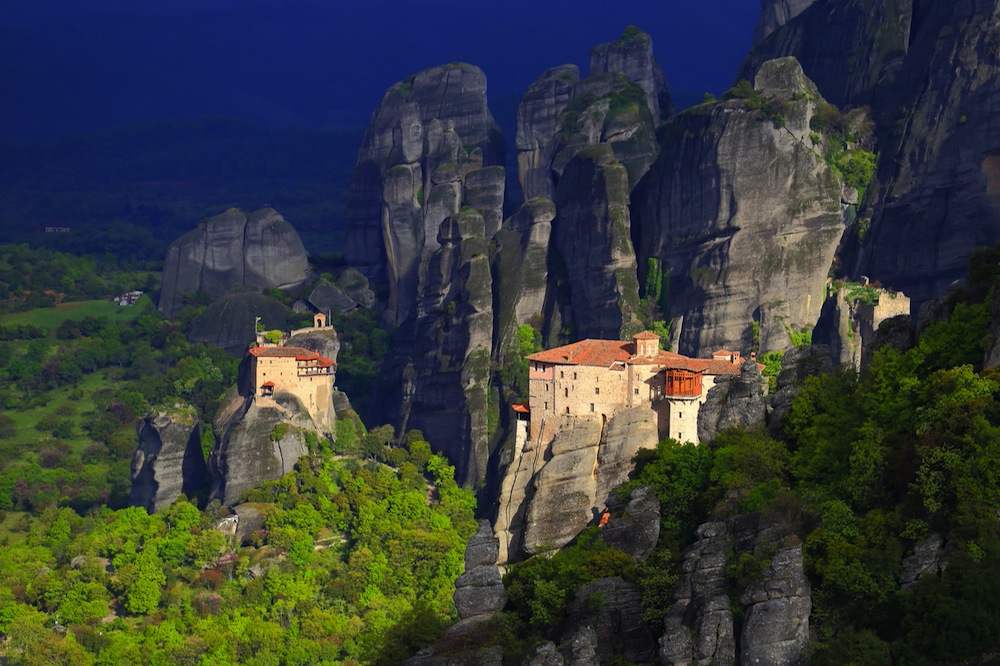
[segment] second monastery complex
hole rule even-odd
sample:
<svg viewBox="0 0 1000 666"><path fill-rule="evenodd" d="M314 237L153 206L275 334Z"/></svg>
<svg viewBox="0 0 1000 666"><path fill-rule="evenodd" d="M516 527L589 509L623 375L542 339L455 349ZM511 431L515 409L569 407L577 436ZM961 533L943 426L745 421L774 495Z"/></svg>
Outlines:
<svg viewBox="0 0 1000 666"><path fill-rule="evenodd" d="M526 438L533 444L544 444L552 440L564 423L574 418L600 419L604 423L608 418L625 409L646 405L655 412L660 440L667 437L683 442L698 442L697 425L699 408L720 375L738 375L744 360L739 352L716 351L710 359L697 359L661 350L658 335L647 331L635 335L628 341L589 339L529 355L529 404L515 407L519 420L528 420Z"/></svg>
<svg viewBox="0 0 1000 666"><path fill-rule="evenodd" d="M315 421L325 423L324 415L332 404L336 367L336 362L314 351L282 342L278 344L268 344L259 335L257 344L249 349L252 364L253 392L256 399L272 399L279 392L291 394L307 409ZM325 315L317 314L314 318L314 327L291 332L292 340L296 334L328 328Z"/></svg>

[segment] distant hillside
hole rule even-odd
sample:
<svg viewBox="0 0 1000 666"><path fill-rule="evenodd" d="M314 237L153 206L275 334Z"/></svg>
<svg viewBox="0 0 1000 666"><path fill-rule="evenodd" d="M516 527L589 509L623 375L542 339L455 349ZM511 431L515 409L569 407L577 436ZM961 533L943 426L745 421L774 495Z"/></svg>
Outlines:
<svg viewBox="0 0 1000 666"><path fill-rule="evenodd" d="M0 236L11 242L27 242L73 252L111 253L146 260L161 260L168 242L192 228L197 221L231 207L256 208L269 205L278 210L300 231L310 252L334 251L343 219L348 184L362 132L361 128L330 132L301 129L272 129L233 119L202 119L179 121L165 121L112 129L60 140L0 143ZM45 226L70 227L70 233L44 233Z"/></svg>

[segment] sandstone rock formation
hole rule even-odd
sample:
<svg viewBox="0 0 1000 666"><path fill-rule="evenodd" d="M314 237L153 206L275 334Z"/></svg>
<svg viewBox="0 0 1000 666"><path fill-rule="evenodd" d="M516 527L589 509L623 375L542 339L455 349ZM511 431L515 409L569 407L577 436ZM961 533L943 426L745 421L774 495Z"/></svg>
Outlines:
<svg viewBox="0 0 1000 666"><path fill-rule="evenodd" d="M587 78L581 81L577 67L568 65L548 70L529 87L518 106L516 146L518 153L519 179L525 201L537 197L554 198L556 186L564 168L580 149L599 143L612 144L616 157L627 167L631 186L635 185L652 162L658 149L654 134L655 127L672 111L665 79L653 56L650 36L634 28L628 28L620 40L595 47L590 54L590 70Z"/></svg>
<svg viewBox="0 0 1000 666"><path fill-rule="evenodd" d="M660 530L660 509L659 500L651 487L643 486L634 490L626 501L619 500L616 493L611 493L607 503L611 517L600 532L601 540L613 547L626 553L639 561L645 561L656 546Z"/></svg>
<svg viewBox="0 0 1000 666"><path fill-rule="evenodd" d="M773 32L799 14L817 0L762 0L760 17L754 35L754 43L758 44L765 39Z"/></svg>
<svg viewBox="0 0 1000 666"><path fill-rule="evenodd" d="M740 375L725 375L717 377L715 386L708 391L705 402L698 411L698 438L700 442L710 442L723 430L730 427L750 428L765 425L767 413L767 381L762 377L756 362L749 361L742 364Z"/></svg>
<svg viewBox="0 0 1000 666"><path fill-rule="evenodd" d="M194 409L188 406L175 405L172 409L158 410L140 419L137 424L138 444L132 458L131 467L132 485L129 496L129 505L145 507L151 513L171 504L182 494L191 497L204 488L208 477L201 441L199 422Z"/></svg>
<svg viewBox="0 0 1000 666"><path fill-rule="evenodd" d="M809 636L809 617L811 609L810 585L804 574L801 543L780 526L761 519L760 514L747 514L728 521L702 524L697 531L697 541L683 553L682 574L674 593L674 601L664 622L665 632L660 641L660 661L664 664L714 663L751 665L760 664L801 664ZM755 558L764 568L759 579L747 581L733 580L726 576L730 557ZM729 593L736 593L745 617L740 635L736 635Z"/></svg>
<svg viewBox="0 0 1000 666"><path fill-rule="evenodd" d="M592 49L589 60L589 75L616 72L623 73L629 81L639 86L645 94L647 105L654 123L658 125L671 115L673 110L666 79L658 63L652 55L652 41L649 35L632 26L625 29L621 38L613 42L599 45Z"/></svg>
<svg viewBox="0 0 1000 666"><path fill-rule="evenodd" d="M884 142L873 200L878 203L858 271L907 294L916 303L945 293L953 281L965 278L969 257L976 246L993 245L1000 236L1000 117L990 111L1000 99L1000 61L997 57L997 33L1000 23L996 2L929 3L925 13L915 25L906 60L900 72L892 109L898 121L890 138Z"/></svg>
<svg viewBox="0 0 1000 666"><path fill-rule="evenodd" d="M642 618L641 592L637 586L616 577L598 579L576 590L575 598L567 610L567 617L561 629L564 661L555 663L610 666L615 663L616 654L630 664L651 663L656 654L656 637Z"/></svg>
<svg viewBox="0 0 1000 666"><path fill-rule="evenodd" d="M496 564L498 553L498 542L488 521L480 521L479 531L467 542L465 553L465 573L456 580L454 598L456 609L461 620L459 624L482 621L502 611L506 603L506 597L499 570ZM451 631L459 629L457 624Z"/></svg>
<svg viewBox="0 0 1000 666"><path fill-rule="evenodd" d="M488 456L487 407L490 351L493 333L492 288L484 215L468 206L442 220L435 244L438 248L429 259L419 287L420 300L396 332L393 350L385 360L377 394L378 413L397 425L400 433L412 428L420 429L428 439L443 450L456 467L456 478L461 482L481 483L485 475Z"/></svg>
<svg viewBox="0 0 1000 666"><path fill-rule="evenodd" d="M827 274L844 230L841 205L842 181L827 165L812 142L810 123L819 94L793 58L785 58L763 64L754 83L757 97L782 110L771 117L739 98L704 104L679 115L671 125L661 156L633 195L633 227L640 267L648 257L660 259L665 274L669 272L669 304L675 348L694 357L719 348L747 348L751 342L753 321L758 323L761 350L784 349L791 347L790 330L812 329L822 304Z"/></svg>
<svg viewBox="0 0 1000 666"><path fill-rule="evenodd" d="M499 129L487 105L485 76L479 68L458 62L425 70L389 88L373 116L360 149L350 192L344 248L346 262L377 283L389 284L388 318L394 325L403 322L420 297L418 287L431 257L438 248L439 225L449 216L456 214L463 205L475 207L484 216L486 238L491 238L499 226L502 207L504 174L505 147Z"/></svg>
<svg viewBox="0 0 1000 666"><path fill-rule="evenodd" d="M172 243L168 249L164 267L159 309L170 318L181 308L185 291L204 291L214 301L237 286L245 285L261 288L285 288L299 285L306 281L308 265L306 252L296 230L273 209L266 208L247 214L238 209L231 209L202 223L195 229Z"/></svg>

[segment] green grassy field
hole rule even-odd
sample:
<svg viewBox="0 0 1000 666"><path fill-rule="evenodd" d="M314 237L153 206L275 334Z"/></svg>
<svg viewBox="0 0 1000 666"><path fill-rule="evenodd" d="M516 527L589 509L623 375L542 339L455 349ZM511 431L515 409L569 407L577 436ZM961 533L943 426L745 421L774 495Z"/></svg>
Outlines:
<svg viewBox="0 0 1000 666"><path fill-rule="evenodd" d="M95 409L94 399L98 392L108 388L107 369L95 373L85 375L79 383L71 389L50 391L44 394L47 399L46 404L24 409L7 412L15 421L16 435L5 443L12 445L20 445L36 443L41 440L52 439L52 434L36 430L35 425L47 416L54 416L79 421L80 416ZM90 442L89 438L77 428L72 437L62 438L75 452Z"/></svg>
<svg viewBox="0 0 1000 666"><path fill-rule="evenodd" d="M40 308L24 312L0 316L0 325L21 324L47 328L50 332L50 337L54 337L56 329L66 320L78 321L90 316L97 318L103 317L116 321L131 321L154 306L148 296L143 295L134 306L122 307L116 302L108 300L83 301L66 303L50 308Z"/></svg>

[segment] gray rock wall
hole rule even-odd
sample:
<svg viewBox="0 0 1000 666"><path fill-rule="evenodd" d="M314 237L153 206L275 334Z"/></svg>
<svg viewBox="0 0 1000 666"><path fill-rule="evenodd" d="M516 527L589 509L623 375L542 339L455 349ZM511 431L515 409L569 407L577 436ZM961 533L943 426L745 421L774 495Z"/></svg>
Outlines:
<svg viewBox="0 0 1000 666"><path fill-rule="evenodd" d="M751 322L759 322L760 350L785 349L791 347L790 329L812 328L818 318L828 273L845 228L841 208L842 183L838 175L828 167L811 141L809 122L815 110L816 91L793 59L782 59L762 67L755 87L763 97L785 100L781 119L768 118L739 99L700 105L676 117L659 159L633 195L633 230L640 267L648 257L658 258L669 275L669 314L674 318L673 341L681 353L697 357L720 348L746 349L751 344Z"/></svg>

